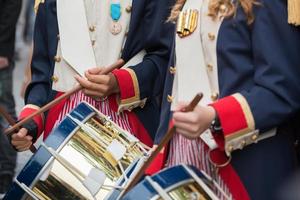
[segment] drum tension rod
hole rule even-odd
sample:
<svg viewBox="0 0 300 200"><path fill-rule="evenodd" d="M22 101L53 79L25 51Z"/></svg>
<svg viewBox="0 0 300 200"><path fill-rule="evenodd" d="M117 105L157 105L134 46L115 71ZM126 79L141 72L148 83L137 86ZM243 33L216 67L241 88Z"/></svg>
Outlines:
<svg viewBox="0 0 300 200"><path fill-rule="evenodd" d="M35 200L42 200L43 198L37 194L30 188L25 184L24 183L20 183L17 179L16 177L15 180L15 181L19 187L25 191L29 196Z"/></svg>

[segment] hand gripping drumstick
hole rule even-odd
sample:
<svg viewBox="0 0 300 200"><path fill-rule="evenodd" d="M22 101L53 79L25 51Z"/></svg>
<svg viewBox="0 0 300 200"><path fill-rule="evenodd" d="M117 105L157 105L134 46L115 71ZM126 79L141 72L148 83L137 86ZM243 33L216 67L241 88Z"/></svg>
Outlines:
<svg viewBox="0 0 300 200"><path fill-rule="evenodd" d="M17 123L15 121L7 112L1 105L0 108L0 113L7 121L11 126L13 126ZM30 150L33 154L34 152L35 154L36 150L35 146L31 145ZM12 135L7 135L10 136Z"/></svg>
<svg viewBox="0 0 300 200"><path fill-rule="evenodd" d="M122 194L124 195L126 193L133 187L137 184L144 174L145 171L150 165L155 158L166 144L170 141L174 134L176 129L175 126L172 126L163 138L161 142L142 166L135 176L134 176L132 180L125 189ZM181 111L186 112L190 112L194 110L194 109L200 101L202 99L203 95L204 94L200 93L198 94L197 94L187 107L186 107Z"/></svg>
<svg viewBox="0 0 300 200"><path fill-rule="evenodd" d="M64 99L69 97L73 94L83 89L82 86L78 85L77 86L70 90L59 97L50 102L38 110L27 117L23 119L9 128L4 131L5 134L10 134L14 131L18 129L24 124L29 121L36 116L41 114L45 112L51 108L56 105ZM125 63L126 62L122 59L119 59L114 63L103 70L102 74L107 74L109 73L115 69L121 68Z"/></svg>

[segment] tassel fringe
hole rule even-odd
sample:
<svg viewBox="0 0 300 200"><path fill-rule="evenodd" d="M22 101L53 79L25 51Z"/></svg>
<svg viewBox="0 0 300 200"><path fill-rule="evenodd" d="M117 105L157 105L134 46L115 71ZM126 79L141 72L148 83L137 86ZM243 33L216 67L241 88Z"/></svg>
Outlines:
<svg viewBox="0 0 300 200"><path fill-rule="evenodd" d="M291 24L296 25L294 26L299 26L300 24L300 0L288 0L288 23Z"/></svg>
<svg viewBox="0 0 300 200"><path fill-rule="evenodd" d="M44 0L35 0L34 9L35 13L37 13L38 9L40 3L44 3L46 1Z"/></svg>

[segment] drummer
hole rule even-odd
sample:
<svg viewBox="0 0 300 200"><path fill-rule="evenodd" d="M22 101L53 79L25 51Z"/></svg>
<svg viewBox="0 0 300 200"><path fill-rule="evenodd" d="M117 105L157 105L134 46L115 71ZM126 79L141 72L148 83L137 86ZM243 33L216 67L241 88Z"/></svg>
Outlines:
<svg viewBox="0 0 300 200"><path fill-rule="evenodd" d="M159 142L167 131L170 123L175 125L177 132L165 152L169 152L163 163L159 162L165 154L160 155L153 166L164 164L168 167L180 164L188 164L193 165L211 175L227 194L238 200L255 199L274 199L275 192L283 181L293 170L295 166L295 151L292 138L292 133L285 124L300 107L300 72L299 63L300 41L299 28L288 23L287 8L287 1L259 0L238 0L235 4L230 0L178 0L173 9L170 20L177 21L176 46L166 80L161 121L155 143ZM192 112L185 113L180 110L199 92L204 92L204 97L202 101ZM215 173L215 165L220 173ZM289 12L290 17L295 13ZM219 193L221 199L225 198Z"/></svg>
<svg viewBox="0 0 300 200"><path fill-rule="evenodd" d="M172 0L163 1L99 0L72 1L72 6L68 5L71 1L65 0L47 0L40 2L36 20L33 56L31 66L32 80L26 91L25 98L25 107L21 110L20 119L25 118L43 106L72 88L79 83L84 89L54 107L45 115L40 115L36 117L17 133L12 136L12 144L20 151L25 151L43 133L45 139L56 124L79 103L85 100L101 112L109 117L125 130L131 132L147 145L151 146L158 125L159 115L159 107L155 100L161 93L169 57L169 52L173 30L173 25L164 23L167 19L172 5ZM103 68L114 63L120 58L127 62L127 67L115 70L108 74L101 74Z"/></svg>

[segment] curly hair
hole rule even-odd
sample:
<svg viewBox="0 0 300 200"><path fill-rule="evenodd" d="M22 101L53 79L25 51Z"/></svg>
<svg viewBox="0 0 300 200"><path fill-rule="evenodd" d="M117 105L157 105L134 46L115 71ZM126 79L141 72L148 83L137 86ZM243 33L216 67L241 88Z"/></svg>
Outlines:
<svg viewBox="0 0 300 200"><path fill-rule="evenodd" d="M232 0L210 0L209 5L209 16L211 16L214 20L218 16L221 11L223 17L229 17L234 16L236 12L236 8L240 5L242 8L247 18L247 23L250 24L254 21L254 16L253 9L254 5L258 5L259 3L255 0L237 0L236 3L233 3ZM186 1L187 0L177 0L176 4L173 7L170 15L168 21L172 21L175 22L180 12ZM225 12L221 8L225 6L227 8Z"/></svg>

